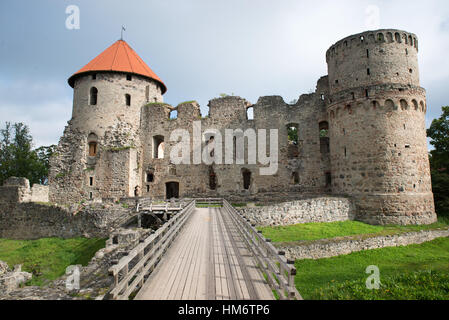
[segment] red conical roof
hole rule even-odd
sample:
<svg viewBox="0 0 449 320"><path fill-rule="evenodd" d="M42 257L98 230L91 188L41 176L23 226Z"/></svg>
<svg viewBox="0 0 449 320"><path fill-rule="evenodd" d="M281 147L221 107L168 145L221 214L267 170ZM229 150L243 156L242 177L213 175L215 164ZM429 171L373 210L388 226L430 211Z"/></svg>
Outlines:
<svg viewBox="0 0 449 320"><path fill-rule="evenodd" d="M113 44L76 73L71 76L68 80L69 85L73 88L75 79L79 75L87 73L106 71L130 73L140 75L155 80L162 86L162 95L168 90L162 81L147 65L127 43L123 40L119 40Z"/></svg>

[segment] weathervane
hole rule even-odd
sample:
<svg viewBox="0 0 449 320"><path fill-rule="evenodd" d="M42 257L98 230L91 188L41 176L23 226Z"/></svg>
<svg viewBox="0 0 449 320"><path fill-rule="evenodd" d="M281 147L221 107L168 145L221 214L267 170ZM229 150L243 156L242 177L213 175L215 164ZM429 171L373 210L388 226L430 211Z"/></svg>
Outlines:
<svg viewBox="0 0 449 320"><path fill-rule="evenodd" d="M121 32L121 40L123 40L123 31L126 31L126 29L124 25L122 25Z"/></svg>

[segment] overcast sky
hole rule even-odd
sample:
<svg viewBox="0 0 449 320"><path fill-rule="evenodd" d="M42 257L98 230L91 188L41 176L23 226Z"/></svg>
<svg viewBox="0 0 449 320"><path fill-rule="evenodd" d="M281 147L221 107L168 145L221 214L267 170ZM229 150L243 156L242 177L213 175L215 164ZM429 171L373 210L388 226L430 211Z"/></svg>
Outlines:
<svg viewBox="0 0 449 320"><path fill-rule="evenodd" d="M345 0L313 1L287 0L134 0L124 1L102 0L79 1L47 0L32 1L20 0L0 0L0 127L4 126L4 121L23 122L30 126L36 146L57 144L67 121L71 118L72 90L66 82L69 77L119 38L122 24L126 26L125 39L140 56L167 85L169 91L164 95L165 102L175 105L186 100L196 100L200 103L203 114L207 114L207 102L223 93L239 95L253 103L262 95L281 95L287 103L314 89L318 78L328 73L324 53L334 43L344 37L373 28L395 28L417 33L420 43L419 60L422 86L427 89L428 108L427 125L441 114L441 105L449 105L449 2L445 0L437 1L390 0L381 1ZM80 9L80 30L66 29L66 7L74 4ZM379 8L379 20L372 10L373 6Z"/></svg>

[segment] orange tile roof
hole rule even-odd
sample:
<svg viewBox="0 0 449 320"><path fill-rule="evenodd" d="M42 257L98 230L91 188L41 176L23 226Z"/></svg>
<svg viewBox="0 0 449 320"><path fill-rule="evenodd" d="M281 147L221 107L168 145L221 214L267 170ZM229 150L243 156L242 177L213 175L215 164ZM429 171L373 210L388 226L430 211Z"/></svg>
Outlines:
<svg viewBox="0 0 449 320"><path fill-rule="evenodd" d="M155 80L162 86L162 95L168 90L162 81L148 66L126 42L122 40L119 40L113 44L76 73L71 76L68 80L69 85L73 88L75 79L78 76L82 74L100 71L108 71L130 73L140 75Z"/></svg>

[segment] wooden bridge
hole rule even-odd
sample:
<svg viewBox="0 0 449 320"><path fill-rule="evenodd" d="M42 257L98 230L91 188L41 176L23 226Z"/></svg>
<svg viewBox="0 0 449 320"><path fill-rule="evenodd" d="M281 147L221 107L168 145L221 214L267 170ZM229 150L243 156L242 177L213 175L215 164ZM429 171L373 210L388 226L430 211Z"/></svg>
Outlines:
<svg viewBox="0 0 449 320"><path fill-rule="evenodd" d="M166 223L137 246L109 270L114 277L114 286L110 293L111 299L128 299L132 298L141 300L268 300L277 298L284 299L302 299L294 284L296 270L292 261L287 260L284 253L280 252L237 211L225 199L193 199L169 219Z"/></svg>

